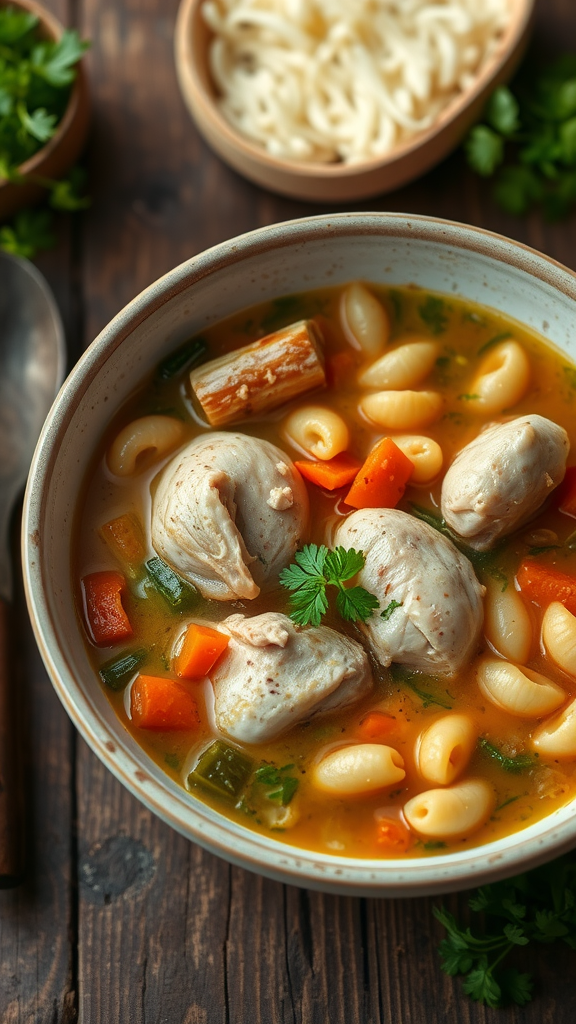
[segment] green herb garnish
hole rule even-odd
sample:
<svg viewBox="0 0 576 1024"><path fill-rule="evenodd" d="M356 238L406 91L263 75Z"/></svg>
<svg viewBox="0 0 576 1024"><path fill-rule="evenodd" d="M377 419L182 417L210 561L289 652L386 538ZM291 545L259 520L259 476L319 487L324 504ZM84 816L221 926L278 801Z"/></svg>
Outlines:
<svg viewBox="0 0 576 1024"><path fill-rule="evenodd" d="M458 399L461 400L467 400L465 401L474 400L478 400L481 396L477 394L468 394L464 393L459 395L458 394Z"/></svg>
<svg viewBox="0 0 576 1024"><path fill-rule="evenodd" d="M512 91L504 86L497 87L484 110L484 123L476 125L471 131L464 145L468 162L475 172L486 177L495 175L494 198L506 211L516 215L524 214L535 204L541 205L548 219L555 220L566 216L576 202L576 55L570 53L544 68L529 66L519 77Z"/></svg>
<svg viewBox="0 0 576 1024"><path fill-rule="evenodd" d="M290 803L299 786L299 780L288 774L294 767L293 763L280 768L270 765L264 765L255 771L254 777L255 781L263 786L272 788L266 794L267 799L275 801L285 807Z"/></svg>
<svg viewBox="0 0 576 1024"><path fill-rule="evenodd" d="M494 815L506 807L519 799L519 795L515 795L507 799L500 804L495 808L493 813Z"/></svg>
<svg viewBox="0 0 576 1024"><path fill-rule="evenodd" d="M503 341L507 339L513 337L509 331L503 331L490 339L482 345L479 349L477 354L480 355L487 351L489 349Z"/></svg>
<svg viewBox="0 0 576 1024"><path fill-rule="evenodd" d="M444 848L448 845L443 841L436 840L432 840L423 843L422 845L424 850L428 851L432 851Z"/></svg>
<svg viewBox="0 0 576 1024"><path fill-rule="evenodd" d="M473 914L478 915L477 928L462 927L455 917L442 907L433 908L434 915L448 933L439 946L443 971L452 976L460 974L464 976L464 991L474 1000L491 1007L499 1007L512 1003L523 1006L532 998L533 983L530 975L501 964L516 947L526 946L530 942L549 944L561 940L576 950L576 862L573 855L569 855L514 879L479 888L468 902Z"/></svg>
<svg viewBox="0 0 576 1024"><path fill-rule="evenodd" d="M176 771L179 770L181 763L179 757L173 753L169 752L165 754L164 760L167 765L172 769Z"/></svg>
<svg viewBox="0 0 576 1024"><path fill-rule="evenodd" d="M392 600L388 605L381 613L381 618L388 622L393 612L398 608L403 606L403 602L399 602Z"/></svg>
<svg viewBox="0 0 576 1024"><path fill-rule="evenodd" d="M501 750L490 743L485 738L479 738L478 743L479 747L489 756L495 760L504 770L513 773L519 773L535 765L534 757L528 754L519 754L514 757L510 757L504 754Z"/></svg>
<svg viewBox="0 0 576 1024"><path fill-rule="evenodd" d="M444 698L440 697L435 694L421 688L421 682L426 685L439 683L439 680L434 677L408 669L395 663L391 668L392 678L396 681L409 687L419 698L422 702L423 708L425 709L432 705L438 706L448 710L452 710L452 704L449 704Z"/></svg>
<svg viewBox="0 0 576 1024"><path fill-rule="evenodd" d="M157 377L161 380L168 380L185 369L191 368L199 363L206 353L207 349L207 343L205 339L201 338L197 338L182 345L162 361L157 368Z"/></svg>
<svg viewBox="0 0 576 1024"><path fill-rule="evenodd" d="M337 587L336 607L340 615L349 622L366 621L379 605L378 599L360 586L345 588L344 583L354 577L364 567L365 558L362 552L341 547L331 550L324 546L310 545L295 553L295 562L280 573L279 580L281 585L292 592L289 599L291 619L298 624L317 626L328 609L327 586Z"/></svg>
<svg viewBox="0 0 576 1024"><path fill-rule="evenodd" d="M418 308L419 315L424 322L434 334L440 334L445 330L448 323L448 316L444 300L435 296L429 295L425 300Z"/></svg>

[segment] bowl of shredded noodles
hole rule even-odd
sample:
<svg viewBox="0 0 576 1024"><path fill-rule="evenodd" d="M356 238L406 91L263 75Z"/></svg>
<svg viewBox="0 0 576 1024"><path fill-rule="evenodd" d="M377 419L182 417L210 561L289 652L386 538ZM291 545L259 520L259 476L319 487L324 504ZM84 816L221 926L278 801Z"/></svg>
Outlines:
<svg viewBox="0 0 576 1024"><path fill-rule="evenodd" d="M479 116L490 91L511 76L524 51L531 22L534 0L330 0L181 0L175 40L177 77L188 109L208 144L229 164L259 185L297 198L329 202L364 198L394 189L425 172L449 153Z"/></svg>

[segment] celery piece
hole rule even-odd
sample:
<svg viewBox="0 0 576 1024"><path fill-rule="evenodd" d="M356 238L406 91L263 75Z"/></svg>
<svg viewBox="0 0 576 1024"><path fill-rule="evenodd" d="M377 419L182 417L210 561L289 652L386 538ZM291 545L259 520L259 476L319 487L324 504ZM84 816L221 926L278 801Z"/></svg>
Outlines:
<svg viewBox="0 0 576 1024"><path fill-rule="evenodd" d="M156 589L173 608L180 608L191 603L196 593L193 587L185 582L164 562L158 557L154 557L146 562L146 568L150 579Z"/></svg>
<svg viewBox="0 0 576 1024"><path fill-rule="evenodd" d="M201 755L197 764L193 770L188 776L188 786L198 785L220 795L237 802L252 773L254 765L253 760L236 748L218 740L213 742Z"/></svg>
<svg viewBox="0 0 576 1024"><path fill-rule="evenodd" d="M100 667L99 674L103 682L113 690L118 691L124 688L131 676L147 656L148 651L145 649L138 649L106 663Z"/></svg>
<svg viewBox="0 0 576 1024"><path fill-rule="evenodd" d="M207 342L202 338L198 338L187 342L176 350L159 364L157 371L157 377L162 380L169 380L178 373L183 370L197 364L206 353L207 349Z"/></svg>

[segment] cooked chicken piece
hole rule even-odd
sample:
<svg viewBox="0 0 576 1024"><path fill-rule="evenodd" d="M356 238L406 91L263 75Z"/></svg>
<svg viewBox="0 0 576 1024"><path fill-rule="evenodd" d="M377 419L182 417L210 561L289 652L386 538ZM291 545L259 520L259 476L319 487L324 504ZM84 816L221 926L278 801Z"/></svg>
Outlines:
<svg viewBox="0 0 576 1024"><path fill-rule="evenodd" d="M535 513L550 492L564 477L569 445L568 435L562 427L539 415L531 414L489 427L459 452L446 474L442 486L441 507L443 516L452 530L464 538L474 548L481 551L489 549L497 539L512 532Z"/></svg>
<svg viewBox="0 0 576 1024"><path fill-rule="evenodd" d="M455 675L475 652L483 621L483 587L478 583L470 563L455 547L451 541L426 524L404 512L394 509L365 509L353 513L340 524L335 533L335 544L362 551L365 557L365 565L358 575L357 582L380 600L380 606L361 627L377 659L386 667L395 662L420 670L438 674Z"/></svg>
<svg viewBox="0 0 576 1024"><path fill-rule="evenodd" d="M288 565L307 532L309 510L307 493L301 477L284 452L267 441L237 433L214 432L197 438L171 460L161 473L153 499L151 535L154 549L177 572L195 585L204 597L226 601L242 598L254 599L268 581L276 583L281 569Z"/></svg>
<svg viewBox="0 0 576 1024"><path fill-rule="evenodd" d="M261 743L272 739L284 731L316 714L348 706L369 692L372 686L372 677L367 656L359 643L327 627L301 629L282 613L268 612L251 618L236 613L214 626L231 635L229 646L211 674L215 697L215 718L218 729L239 742Z"/></svg>

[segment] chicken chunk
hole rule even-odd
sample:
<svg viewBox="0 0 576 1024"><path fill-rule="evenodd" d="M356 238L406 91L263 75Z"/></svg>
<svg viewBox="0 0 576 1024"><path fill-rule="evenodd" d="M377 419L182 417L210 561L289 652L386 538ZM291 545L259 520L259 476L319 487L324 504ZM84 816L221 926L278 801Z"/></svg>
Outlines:
<svg viewBox="0 0 576 1024"><path fill-rule="evenodd" d="M386 667L395 662L423 671L451 676L461 669L475 652L483 621L483 587L478 583L470 563L456 548L451 541L428 525L401 511L394 509L365 509L353 513L340 524L335 533L335 543L362 551L365 557L365 564L356 581L380 600L380 606L361 627L376 658Z"/></svg>
<svg viewBox="0 0 576 1024"><path fill-rule="evenodd" d="M366 652L357 642L327 627L301 629L282 613L268 612L251 618L237 613L217 624L218 629L231 635L229 646L211 674L215 697L215 719L219 730L238 742L261 743L272 739L293 726L319 713L343 708L357 701L372 689L372 676Z"/></svg>
<svg viewBox="0 0 576 1024"><path fill-rule="evenodd" d="M308 496L302 478L287 456L270 442L238 433L217 432L197 438L171 460L160 475L153 498L151 536L154 549L173 569L196 586L203 597L224 601L257 597L266 582L276 583L281 569L288 565L307 532L309 516ZM283 500L270 500L279 493Z"/></svg>
<svg viewBox="0 0 576 1024"><path fill-rule="evenodd" d="M441 507L443 516L451 529L465 539L469 545L480 551L488 550L501 537L510 533L529 519L538 509L548 495L563 479L569 447L568 435L562 427L537 414L530 414L489 427L459 452L446 474L442 486Z"/></svg>

